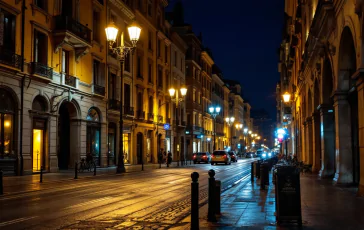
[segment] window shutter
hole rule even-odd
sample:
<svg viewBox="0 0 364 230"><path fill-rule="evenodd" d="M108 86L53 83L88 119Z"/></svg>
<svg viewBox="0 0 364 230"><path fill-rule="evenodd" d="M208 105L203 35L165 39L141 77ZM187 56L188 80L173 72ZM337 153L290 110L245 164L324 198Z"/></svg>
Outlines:
<svg viewBox="0 0 364 230"><path fill-rule="evenodd" d="M105 70L105 63L101 63L100 61L99 66L98 80L98 84L101 86L105 87L105 75L106 77Z"/></svg>

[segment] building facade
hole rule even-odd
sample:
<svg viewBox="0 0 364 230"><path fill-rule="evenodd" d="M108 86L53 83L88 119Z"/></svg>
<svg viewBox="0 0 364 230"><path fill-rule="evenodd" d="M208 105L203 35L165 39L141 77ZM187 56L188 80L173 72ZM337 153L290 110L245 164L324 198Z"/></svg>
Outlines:
<svg viewBox="0 0 364 230"><path fill-rule="evenodd" d="M355 184L359 186L358 195L364 195L364 131L364 97L362 68L363 64L362 16L364 8L363 1L320 1L295 1L285 1L285 27L280 52L280 60L279 67L281 74L280 93L288 92L292 95L289 103L281 103L281 125L288 129L292 144L292 152L298 156L300 160L312 165L314 171L319 173L320 177L331 177L337 184Z"/></svg>

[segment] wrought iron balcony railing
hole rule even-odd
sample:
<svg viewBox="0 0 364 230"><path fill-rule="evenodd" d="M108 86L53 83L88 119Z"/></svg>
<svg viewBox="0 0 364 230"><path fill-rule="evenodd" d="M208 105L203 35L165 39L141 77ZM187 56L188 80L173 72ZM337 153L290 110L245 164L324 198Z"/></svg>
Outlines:
<svg viewBox="0 0 364 230"><path fill-rule="evenodd" d="M133 116L134 116L134 107L127 106L123 106L124 108L124 115Z"/></svg>
<svg viewBox="0 0 364 230"><path fill-rule="evenodd" d="M53 68L50 67L44 64L37 62L32 62L31 65L31 70L32 74L36 74L50 79L53 79Z"/></svg>
<svg viewBox="0 0 364 230"><path fill-rule="evenodd" d="M73 76L68 74L65 74L65 84L72 87L76 87L76 77Z"/></svg>
<svg viewBox="0 0 364 230"><path fill-rule="evenodd" d="M54 17L55 19L55 31L60 31L65 30L70 32L89 43L91 43L91 31L88 27L83 25L72 18L73 17L67 16L59 15Z"/></svg>
<svg viewBox="0 0 364 230"><path fill-rule="evenodd" d="M21 56L14 53L14 52L9 50L2 46L0 46L0 63L6 65L19 69L21 68L22 61L21 60Z"/></svg>
<svg viewBox="0 0 364 230"><path fill-rule="evenodd" d="M120 110L120 101L115 99L109 99L108 103L109 107L109 109L114 110Z"/></svg>
<svg viewBox="0 0 364 230"><path fill-rule="evenodd" d="M98 94L99 95L105 96L105 87L103 86L101 86L94 84L94 93Z"/></svg>

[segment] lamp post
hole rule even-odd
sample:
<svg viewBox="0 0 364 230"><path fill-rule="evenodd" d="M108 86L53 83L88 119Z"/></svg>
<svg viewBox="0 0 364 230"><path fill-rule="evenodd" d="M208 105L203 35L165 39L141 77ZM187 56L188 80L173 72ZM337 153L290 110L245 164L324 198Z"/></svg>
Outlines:
<svg viewBox="0 0 364 230"><path fill-rule="evenodd" d="M243 133L244 131L244 147L246 153L247 151L247 138L248 128L244 128Z"/></svg>
<svg viewBox="0 0 364 230"><path fill-rule="evenodd" d="M221 109L219 106L213 107L212 105L209 109L209 113L210 113L214 120L214 139L213 150L216 150L216 116L220 113Z"/></svg>
<svg viewBox="0 0 364 230"><path fill-rule="evenodd" d="M187 88L183 87L179 88L181 89L179 90L175 90L173 87L169 89L169 93L171 98L171 101L176 103L176 109L178 112L178 106L180 102L182 102L187 92ZM177 137L177 144L180 140L179 132L178 129L178 125L176 125ZM179 166L179 159L180 161L179 151L177 151L177 166ZM178 120L178 113L176 113L176 120ZM181 97L179 97L179 92L180 90L181 95ZM185 161L186 157L184 154L184 159Z"/></svg>
<svg viewBox="0 0 364 230"><path fill-rule="evenodd" d="M236 130L237 132L241 130L243 126L243 124L239 123L235 125ZM240 138L239 140L240 143ZM240 137L240 135L238 136ZM240 150L241 152L241 149Z"/></svg>
<svg viewBox="0 0 364 230"><path fill-rule="evenodd" d="M291 94L286 91L282 96L283 98L284 103L288 104L290 102ZM288 140L285 136L285 144L286 158L288 157Z"/></svg>
<svg viewBox="0 0 364 230"><path fill-rule="evenodd" d="M120 124L119 131L119 153L118 160L117 173L121 173L125 172L124 158L123 151L123 79L124 61L129 52L133 52L135 48L140 36L141 28L134 23L129 27L128 26L128 31L131 43L132 43L132 47L124 46L123 36L121 34L121 46L117 47L112 47L115 42L118 34L118 29L112 21L105 29L107 41L109 42L109 47L117 56L117 58L120 62L121 81L120 86L120 111L119 120Z"/></svg>
<svg viewBox="0 0 364 230"><path fill-rule="evenodd" d="M230 128L231 126L232 128L233 122L234 124L235 118L234 117L226 117L225 120ZM232 130L230 130L231 142L230 144L231 146L232 147ZM231 147L231 151L232 149Z"/></svg>

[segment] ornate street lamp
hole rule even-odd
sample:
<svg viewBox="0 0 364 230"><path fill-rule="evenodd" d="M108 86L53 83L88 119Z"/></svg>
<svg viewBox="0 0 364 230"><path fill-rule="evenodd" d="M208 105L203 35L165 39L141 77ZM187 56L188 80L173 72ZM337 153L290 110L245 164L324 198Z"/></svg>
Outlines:
<svg viewBox="0 0 364 230"><path fill-rule="evenodd" d="M234 124L235 118L234 117L226 117L225 120L230 128L231 126L232 128L233 122ZM231 142L230 144L232 148L232 130L230 130Z"/></svg>
<svg viewBox="0 0 364 230"><path fill-rule="evenodd" d="M187 88L183 87L180 88L180 91L181 95L180 97L177 89L176 91L173 87L169 89L169 93L171 98L171 101L176 103L176 110L178 111L178 104L183 101L185 96L187 92ZM179 132L177 128L179 127L176 124L177 138L177 143L180 141ZM177 166L179 166L179 159L180 161L179 151L177 151ZM178 112L176 115L176 120L180 120L178 118ZM184 160L186 160L186 156L184 156Z"/></svg>
<svg viewBox="0 0 364 230"><path fill-rule="evenodd" d="M213 150L216 150L216 142L215 144L216 140L216 116L220 113L221 109L219 106L213 107L212 105L209 109L209 113L210 113L214 120L214 139Z"/></svg>
<svg viewBox="0 0 364 230"><path fill-rule="evenodd" d="M283 97L283 99L285 103L286 103L290 102L291 94L290 94L287 92L286 92L282 95Z"/></svg>
<svg viewBox="0 0 364 230"><path fill-rule="evenodd" d="M139 39L141 31L141 29L134 21L128 29L130 40L133 46L131 47L124 46L123 36L121 34L121 46L117 47L113 47L113 45L116 41L119 29L115 25L112 21L105 29L107 41L109 42L109 49L111 49L113 53L117 54L117 59L120 61L121 69L120 97L120 111L119 120L120 124L119 131L119 153L118 160L117 173L121 173L125 172L124 158L123 147L123 104L122 106L123 100L123 78L124 62L125 58L130 51L133 52Z"/></svg>
<svg viewBox="0 0 364 230"><path fill-rule="evenodd" d="M244 148L246 152L247 150L247 134L249 130L247 129L249 128L244 128L243 133L244 131L244 146L245 144Z"/></svg>

